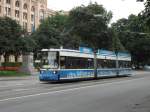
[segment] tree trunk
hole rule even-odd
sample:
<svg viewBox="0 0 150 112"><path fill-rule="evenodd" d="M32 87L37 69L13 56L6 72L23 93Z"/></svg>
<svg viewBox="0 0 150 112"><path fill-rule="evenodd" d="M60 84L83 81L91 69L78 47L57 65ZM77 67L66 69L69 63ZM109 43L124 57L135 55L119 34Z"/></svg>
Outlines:
<svg viewBox="0 0 150 112"><path fill-rule="evenodd" d="M2 66L1 57L0 55L0 68Z"/></svg>
<svg viewBox="0 0 150 112"><path fill-rule="evenodd" d="M16 55L15 56L15 62L18 62L18 57L20 56Z"/></svg>
<svg viewBox="0 0 150 112"><path fill-rule="evenodd" d="M5 54L4 56L4 60L5 62L9 62L9 54Z"/></svg>
<svg viewBox="0 0 150 112"><path fill-rule="evenodd" d="M33 64L33 53L27 53L29 54L24 54L23 57L23 61L22 66L21 66L19 71L33 75L38 73L35 72L35 70Z"/></svg>

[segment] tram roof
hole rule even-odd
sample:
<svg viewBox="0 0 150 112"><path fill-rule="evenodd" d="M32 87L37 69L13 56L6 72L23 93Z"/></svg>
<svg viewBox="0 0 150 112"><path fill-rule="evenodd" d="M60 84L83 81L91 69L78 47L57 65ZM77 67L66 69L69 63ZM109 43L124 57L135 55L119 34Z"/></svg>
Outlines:
<svg viewBox="0 0 150 112"><path fill-rule="evenodd" d="M43 49L40 51L59 51L64 52L62 51L67 52L81 52L79 50L75 50L67 49L56 49L50 48L52 49Z"/></svg>
<svg viewBox="0 0 150 112"><path fill-rule="evenodd" d="M85 50L85 52L78 50L64 49L56 49L50 48L52 49L43 49L40 51L49 51L47 52L51 51L55 51L53 52L57 51L60 52L60 55L63 56L79 57L90 58L94 58L93 52L86 52ZM106 50L98 50L97 57L99 59L105 59L116 60L117 57L116 56L115 52ZM123 52L118 52L118 59L120 60L131 61L131 55L129 53Z"/></svg>

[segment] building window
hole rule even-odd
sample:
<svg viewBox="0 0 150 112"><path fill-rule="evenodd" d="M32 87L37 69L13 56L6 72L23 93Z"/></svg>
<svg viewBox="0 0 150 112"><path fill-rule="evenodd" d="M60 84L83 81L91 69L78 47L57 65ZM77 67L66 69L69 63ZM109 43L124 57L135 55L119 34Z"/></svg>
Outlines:
<svg viewBox="0 0 150 112"><path fill-rule="evenodd" d="M23 7L26 11L28 7L26 3L25 3Z"/></svg>
<svg viewBox="0 0 150 112"><path fill-rule="evenodd" d="M19 10L15 10L15 17L19 18L19 14L20 16L19 11Z"/></svg>
<svg viewBox="0 0 150 112"><path fill-rule="evenodd" d="M41 23L44 19L44 10L41 10L40 13L40 21Z"/></svg>
<svg viewBox="0 0 150 112"><path fill-rule="evenodd" d="M18 25L20 23L17 19L16 21Z"/></svg>
<svg viewBox="0 0 150 112"><path fill-rule="evenodd" d="M11 3L10 0L6 0L6 3L9 4Z"/></svg>
<svg viewBox="0 0 150 112"><path fill-rule="evenodd" d="M19 7L20 5L19 1L17 0L15 4L16 7Z"/></svg>
<svg viewBox="0 0 150 112"><path fill-rule="evenodd" d="M27 30L27 23L25 22L23 22L23 28Z"/></svg>
<svg viewBox="0 0 150 112"><path fill-rule="evenodd" d="M0 6L0 14L2 11L2 6Z"/></svg>
<svg viewBox="0 0 150 112"><path fill-rule="evenodd" d="M11 8L5 7L5 12L6 16L10 16L11 14Z"/></svg>
<svg viewBox="0 0 150 112"><path fill-rule="evenodd" d="M32 13L31 17L31 21L34 22L34 15Z"/></svg>
<svg viewBox="0 0 150 112"><path fill-rule="evenodd" d="M34 12L35 12L35 8L36 7L32 6L31 11Z"/></svg>
<svg viewBox="0 0 150 112"><path fill-rule="evenodd" d="M24 12L23 15L23 19L27 20L27 13Z"/></svg>
<svg viewBox="0 0 150 112"><path fill-rule="evenodd" d="M31 31L34 32L35 30L35 25L33 24L31 24Z"/></svg>

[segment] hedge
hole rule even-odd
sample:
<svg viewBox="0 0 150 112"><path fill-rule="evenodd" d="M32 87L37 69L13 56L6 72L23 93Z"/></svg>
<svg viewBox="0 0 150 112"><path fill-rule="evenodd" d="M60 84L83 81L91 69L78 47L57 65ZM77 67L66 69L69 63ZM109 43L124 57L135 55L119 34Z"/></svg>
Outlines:
<svg viewBox="0 0 150 112"><path fill-rule="evenodd" d="M1 64L3 65L1 66L6 67L20 67L22 64L22 62L5 62Z"/></svg>

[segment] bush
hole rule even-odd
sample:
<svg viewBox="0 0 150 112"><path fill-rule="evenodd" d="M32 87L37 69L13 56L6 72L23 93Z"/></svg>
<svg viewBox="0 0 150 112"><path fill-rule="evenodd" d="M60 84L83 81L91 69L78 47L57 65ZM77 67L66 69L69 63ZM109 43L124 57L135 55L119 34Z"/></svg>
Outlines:
<svg viewBox="0 0 150 112"><path fill-rule="evenodd" d="M5 62L1 64L3 65L1 66L6 67L19 67L23 64L20 62Z"/></svg>
<svg viewBox="0 0 150 112"><path fill-rule="evenodd" d="M20 62L4 62L3 64L2 62L2 67L0 67L0 71L18 71L20 66L23 64Z"/></svg>
<svg viewBox="0 0 150 112"><path fill-rule="evenodd" d="M14 77L18 76L16 77L21 76L19 77L24 76L29 76L31 74L28 74L16 71L8 71L4 70L6 71L0 71L0 77Z"/></svg>

